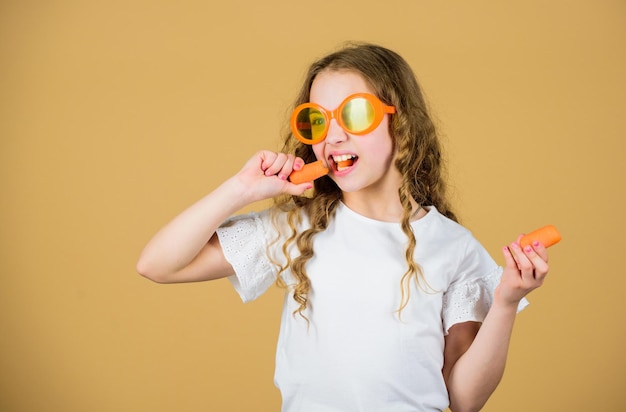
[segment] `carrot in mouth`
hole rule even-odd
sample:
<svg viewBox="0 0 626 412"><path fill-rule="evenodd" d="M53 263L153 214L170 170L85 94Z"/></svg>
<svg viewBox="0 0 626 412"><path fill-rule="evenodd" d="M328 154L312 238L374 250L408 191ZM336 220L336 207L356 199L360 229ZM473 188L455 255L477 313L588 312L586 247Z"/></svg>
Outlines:
<svg viewBox="0 0 626 412"><path fill-rule="evenodd" d="M353 165L353 160L351 159L348 160L344 160L344 161L337 162L337 167L340 168L345 168Z"/></svg>

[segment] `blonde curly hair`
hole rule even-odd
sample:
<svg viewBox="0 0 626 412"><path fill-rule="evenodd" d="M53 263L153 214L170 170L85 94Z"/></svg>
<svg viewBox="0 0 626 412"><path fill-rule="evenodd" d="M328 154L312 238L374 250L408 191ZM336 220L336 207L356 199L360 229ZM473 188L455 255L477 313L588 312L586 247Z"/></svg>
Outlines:
<svg viewBox="0 0 626 412"><path fill-rule="evenodd" d="M293 107L309 102L311 86L317 75L324 71L348 71L360 74L381 101L396 108L396 112L389 123L390 133L396 152L395 166L403 177L398 193L403 210L401 227L407 238L405 256L408 268L401 280L401 298L398 309L399 314L409 302L410 283L415 280L420 288L424 291L425 281L421 268L413 257L417 242L411 226L411 218L414 213L411 198L421 206L435 206L439 212L453 220L458 221L447 200L441 145L420 87L412 70L406 61L395 52L377 45L364 43L350 43L341 49L318 60L311 65ZM303 312L309 305L308 295L312 286L306 272L307 263L313 256L313 237L327 228L342 198L342 190L327 176L316 180L309 196L281 196L274 199L275 211L285 214L291 232L282 248L286 261L281 267L281 273L290 268L295 281L292 291L294 300L300 305L295 312L305 317ZM312 146L303 144L294 138L290 130L285 130L283 152L295 154L308 163L316 160ZM296 229L302 221L302 211L310 221L310 227L299 234ZM291 258L288 250L294 243L298 251L297 256ZM284 285L279 275L279 285Z"/></svg>

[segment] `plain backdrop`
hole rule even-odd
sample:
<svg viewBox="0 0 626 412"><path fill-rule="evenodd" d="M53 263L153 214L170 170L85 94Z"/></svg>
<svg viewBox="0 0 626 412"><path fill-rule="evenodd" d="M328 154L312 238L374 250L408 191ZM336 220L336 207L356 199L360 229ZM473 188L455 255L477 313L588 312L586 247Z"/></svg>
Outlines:
<svg viewBox="0 0 626 412"><path fill-rule="evenodd" d="M564 240L550 250L551 273L544 286L530 295L531 305L518 316L505 378L483 411L617 411L625 407L624 243L625 217L626 2L622 0L572 1L429 1L411 0L215 2L197 0L29 1L4 0L0 4L0 406L1 412L278 411L281 397L273 385L274 354L283 292L275 287L255 302L243 305L227 280L187 285L157 285L134 273L139 251L161 225L237 171L257 149L279 149L279 135L308 64L349 40L376 42L396 50L411 63L425 91L444 142L454 206L462 221L502 264L500 248L521 233L549 223L559 227Z"/></svg>

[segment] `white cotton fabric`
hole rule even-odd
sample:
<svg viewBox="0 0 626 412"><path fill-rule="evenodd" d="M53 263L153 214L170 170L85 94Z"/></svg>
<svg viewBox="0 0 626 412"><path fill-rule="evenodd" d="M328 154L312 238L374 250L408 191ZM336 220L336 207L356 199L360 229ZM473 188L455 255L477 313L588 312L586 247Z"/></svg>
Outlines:
<svg viewBox="0 0 626 412"><path fill-rule="evenodd" d="M398 317L397 311L401 297L400 279L407 269L404 255L407 239L398 223L382 222L363 217L341 203L328 229L314 237L314 256L307 265L307 273L311 281L310 306L305 313L310 323L293 313L298 307L291 294L286 292L276 354L275 383L283 397L282 412L443 411L448 407L449 400L441 371L443 364L444 336L453 324L468 321L483 321L492 302L493 292L500 279L502 270L466 229L442 215L432 206L426 216L412 223L417 241L415 259L423 270L427 284L422 283L424 291L413 284L409 304ZM269 212L233 217L217 231L225 256L237 273L229 278L244 302L256 299L275 282L279 268L274 262L285 263L281 250L284 239L274 242L278 233L270 221ZM288 285L294 283L288 270L281 275ZM523 299L519 311L528 303ZM295 247L289 252L296 257Z"/></svg>

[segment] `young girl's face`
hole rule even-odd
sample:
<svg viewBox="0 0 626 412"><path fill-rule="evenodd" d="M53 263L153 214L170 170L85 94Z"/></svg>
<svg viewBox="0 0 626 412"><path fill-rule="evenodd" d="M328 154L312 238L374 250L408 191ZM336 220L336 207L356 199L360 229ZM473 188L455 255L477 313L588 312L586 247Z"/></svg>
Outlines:
<svg viewBox="0 0 626 412"><path fill-rule="evenodd" d="M330 176L343 192L377 191L378 194L392 191L395 197L401 181L400 174L392 164L395 154L392 139L389 133L389 115L385 115L382 122L375 130L365 135L351 135L341 128L335 119L330 121L327 137L321 142L312 146L317 159L323 159L331 169ZM312 84L310 92L310 101L320 105L328 110L334 110L349 96L356 93L367 93L374 94L364 79L359 73L347 71L331 71L327 70L318 74ZM346 168L338 169L337 164L341 156L354 156L353 164Z"/></svg>

